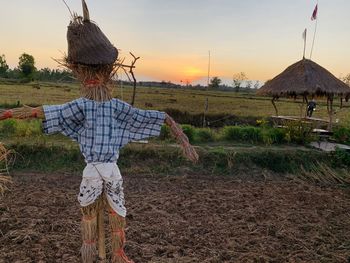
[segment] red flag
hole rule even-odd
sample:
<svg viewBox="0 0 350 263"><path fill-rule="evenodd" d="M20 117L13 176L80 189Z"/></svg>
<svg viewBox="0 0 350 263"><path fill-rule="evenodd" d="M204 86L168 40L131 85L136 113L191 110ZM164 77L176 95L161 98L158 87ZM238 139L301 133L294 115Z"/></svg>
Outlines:
<svg viewBox="0 0 350 263"><path fill-rule="evenodd" d="M316 4L316 5L311 18L312 21L317 19L318 9L318 4Z"/></svg>

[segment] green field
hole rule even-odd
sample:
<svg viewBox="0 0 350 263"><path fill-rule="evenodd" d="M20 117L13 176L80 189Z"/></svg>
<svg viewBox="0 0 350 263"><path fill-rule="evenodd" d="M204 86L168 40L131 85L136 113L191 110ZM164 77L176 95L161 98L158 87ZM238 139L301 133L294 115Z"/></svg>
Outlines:
<svg viewBox="0 0 350 263"><path fill-rule="evenodd" d="M199 114L203 113L206 98L209 97L209 109L208 114L221 114L234 115L242 117L251 116L262 118L271 116L275 114L270 98L257 96L252 93L242 93L185 89L150 88L138 87L135 106L140 108L164 110L167 109L177 109L183 112L188 112L192 114ZM39 86L35 84L17 85L0 85L0 105L15 105L18 101L22 104L34 105L53 104L58 104L66 102L79 97L79 86L72 84L67 85L44 83ZM300 110L301 100L281 99L276 103L279 110L279 115L294 116L300 115ZM350 123L350 104L346 102L344 108L340 110L338 101L336 101L336 118L341 123ZM114 89L114 96L127 102L131 102L131 97L132 91L131 87L122 87L119 86ZM317 110L314 114L314 117L327 118L327 113L326 104L324 100L319 99Z"/></svg>

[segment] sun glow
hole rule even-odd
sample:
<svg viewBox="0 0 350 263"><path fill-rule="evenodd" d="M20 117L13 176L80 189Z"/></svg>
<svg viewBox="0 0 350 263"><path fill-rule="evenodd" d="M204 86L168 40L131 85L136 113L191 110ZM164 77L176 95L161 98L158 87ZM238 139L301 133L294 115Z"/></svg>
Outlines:
<svg viewBox="0 0 350 263"><path fill-rule="evenodd" d="M183 69L183 74L184 76L187 80L192 81L200 78L204 76L205 74L202 70L196 67L192 66L188 66Z"/></svg>

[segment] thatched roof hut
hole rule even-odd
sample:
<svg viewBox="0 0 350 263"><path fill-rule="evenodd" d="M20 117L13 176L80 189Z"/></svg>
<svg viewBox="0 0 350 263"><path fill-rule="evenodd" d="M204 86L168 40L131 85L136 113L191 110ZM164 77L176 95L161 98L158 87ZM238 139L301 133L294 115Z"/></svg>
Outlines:
<svg viewBox="0 0 350 263"><path fill-rule="evenodd" d="M287 97L306 96L310 95L315 96L337 96L345 98L350 96L350 87L340 80L327 70L311 60L303 59L290 66L280 74L268 82L258 90L258 94L263 95L269 95L273 97Z"/></svg>
<svg viewBox="0 0 350 263"><path fill-rule="evenodd" d="M334 97L339 97L342 105L343 99L349 100L350 96L350 87L340 80L327 70L316 63L305 58L290 66L280 74L271 80L266 82L264 86L259 89L257 93L259 95L265 95L273 97L272 103L278 116L278 111L274 101L280 97L302 97L304 101L308 102L308 96L316 96L327 97L327 107L330 120L329 130L332 128L332 117L334 113L333 108L333 101Z"/></svg>

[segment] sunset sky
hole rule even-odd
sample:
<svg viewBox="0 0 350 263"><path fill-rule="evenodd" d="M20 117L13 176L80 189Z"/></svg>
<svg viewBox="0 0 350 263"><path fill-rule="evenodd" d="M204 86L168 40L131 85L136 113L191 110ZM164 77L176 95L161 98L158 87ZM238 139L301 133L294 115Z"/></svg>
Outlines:
<svg viewBox="0 0 350 263"><path fill-rule="evenodd" d="M138 80L161 80L177 82L189 80L192 84L205 83L207 72L208 50L212 51L211 75L224 79L227 84L231 83L232 75L239 72L245 72L250 79L264 81L273 77L292 63L302 58L303 43L302 36L303 29L308 28L308 37L307 58L309 56L315 22L310 19L316 0L191 0L87 0L90 10L91 19L96 21L115 46L121 50L121 56L129 60L128 52L132 51L136 55L141 56L136 69ZM66 31L70 16L67 9L61 0L14 0L10 1L1 0L0 30L0 54L5 54L10 67L16 67L20 53L26 52L35 56L37 68L48 67L54 68L58 65L52 58L60 58L66 50ZM350 73L350 19L348 14L350 7L350 0L319 0L318 31L313 56L313 60L325 67L338 77ZM71 9L81 14L80 0L66 0Z"/></svg>

